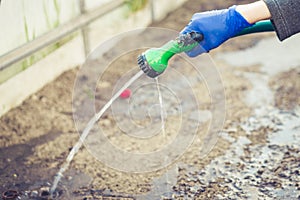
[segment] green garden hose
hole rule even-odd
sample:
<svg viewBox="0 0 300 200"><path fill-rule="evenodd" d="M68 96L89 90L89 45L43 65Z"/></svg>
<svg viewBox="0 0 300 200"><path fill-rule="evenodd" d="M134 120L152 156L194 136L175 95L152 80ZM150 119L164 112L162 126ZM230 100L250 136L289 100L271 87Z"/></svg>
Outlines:
<svg viewBox="0 0 300 200"><path fill-rule="evenodd" d="M204 38L201 33L192 32L187 34L180 34L175 40L171 40L160 48L153 48L149 49L145 52L138 56L138 64L142 71L150 77L154 78L163 73L167 67L169 59L176 54L183 52L186 52L191 50L199 44ZM250 27L245 29L236 35L235 37L248 34L261 32L265 32L274 31L274 28L270 20L258 22L256 24Z"/></svg>
<svg viewBox="0 0 300 200"><path fill-rule="evenodd" d="M248 28L245 29L239 33L234 37L236 37L244 35L253 33L266 32L270 32L274 31L274 28L270 20L264 20L266 21L261 21L256 23L252 26Z"/></svg>

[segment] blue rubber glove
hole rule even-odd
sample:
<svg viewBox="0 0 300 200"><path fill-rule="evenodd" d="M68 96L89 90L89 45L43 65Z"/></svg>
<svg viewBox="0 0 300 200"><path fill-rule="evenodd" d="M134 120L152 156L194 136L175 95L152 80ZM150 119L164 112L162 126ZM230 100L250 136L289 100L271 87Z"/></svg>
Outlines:
<svg viewBox="0 0 300 200"><path fill-rule="evenodd" d="M229 7L231 8L221 10L217 10L199 13L194 14L190 22L181 32L183 34L189 33L195 31L193 32L198 32L204 34L204 40L200 42L198 46L197 46L192 50L186 53L189 57L194 57L206 52L206 53L215 48L219 46L226 41L237 34L244 29L253 25L248 23L245 19L240 13L236 11L236 6Z"/></svg>

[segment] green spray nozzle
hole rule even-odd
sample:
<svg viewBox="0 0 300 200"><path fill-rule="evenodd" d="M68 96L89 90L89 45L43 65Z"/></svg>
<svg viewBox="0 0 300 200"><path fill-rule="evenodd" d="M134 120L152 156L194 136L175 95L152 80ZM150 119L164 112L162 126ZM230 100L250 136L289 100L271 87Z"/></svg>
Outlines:
<svg viewBox="0 0 300 200"><path fill-rule="evenodd" d="M176 54L183 52L189 51L191 50L198 45L199 42L203 40L203 36L201 33L191 32L192 33L185 34L181 34L175 39L170 41L161 47L159 48L153 48L148 50L142 54L138 56L138 63L140 67L149 77L154 78L164 72L165 69L167 68L169 59Z"/></svg>
<svg viewBox="0 0 300 200"><path fill-rule="evenodd" d="M167 68L169 59L174 55L178 53L190 51L199 44L204 38L201 33L191 32L191 33L179 35L175 40L171 40L160 48L153 48L148 50L142 54L138 56L138 64L145 74L152 78L154 78L159 75L163 73L166 68ZM256 24L250 27L245 29L236 35L235 37L239 36L253 33L262 32L274 31L274 28L270 20L258 22Z"/></svg>

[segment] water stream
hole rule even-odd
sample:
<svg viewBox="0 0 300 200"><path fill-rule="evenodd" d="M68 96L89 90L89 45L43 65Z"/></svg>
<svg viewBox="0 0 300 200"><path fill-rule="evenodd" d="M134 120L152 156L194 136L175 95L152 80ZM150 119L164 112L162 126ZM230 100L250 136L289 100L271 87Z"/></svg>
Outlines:
<svg viewBox="0 0 300 200"><path fill-rule="evenodd" d="M160 112L161 118L161 123L162 127L161 128L164 139L166 135L165 132L165 122L164 109L162 95L160 88L159 81L158 82L158 77L155 78L157 88L159 101L161 113Z"/></svg>
<svg viewBox="0 0 300 200"><path fill-rule="evenodd" d="M164 108L162 94L160 87L159 81L157 76L155 79L157 88L159 101L160 107L161 122L162 128L161 126L162 133L162 135L165 141L166 138L165 123ZM167 172L166 175L166 187L168 187L169 178ZM167 162L168 157L165 157L165 162ZM168 190L167 188L164 189Z"/></svg>
<svg viewBox="0 0 300 200"><path fill-rule="evenodd" d="M95 114L93 118L89 121L82 133L79 139L70 152L65 162L56 175L50 191L52 197L64 173L68 168L75 155L79 150L83 144L86 138L96 122L98 121L105 112L111 105L120 95L125 89L126 89L134 82L145 72L141 71L140 71L132 77L129 81L125 83L123 87L114 95L112 97L103 107L99 112Z"/></svg>

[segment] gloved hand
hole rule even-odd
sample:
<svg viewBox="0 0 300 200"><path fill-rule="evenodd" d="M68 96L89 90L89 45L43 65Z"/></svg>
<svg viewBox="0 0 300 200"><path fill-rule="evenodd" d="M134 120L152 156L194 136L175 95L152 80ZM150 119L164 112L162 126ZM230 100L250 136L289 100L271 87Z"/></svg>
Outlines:
<svg viewBox="0 0 300 200"><path fill-rule="evenodd" d="M221 10L217 10L194 14L190 22L181 32L183 34L189 33L195 31L193 32L198 32L204 34L204 40L200 42L198 46L197 46L192 50L186 53L189 57L194 57L215 48L219 46L226 41L237 34L244 29L253 25L254 24L249 24L246 20L240 13L236 11L236 6L229 7L231 8Z"/></svg>

